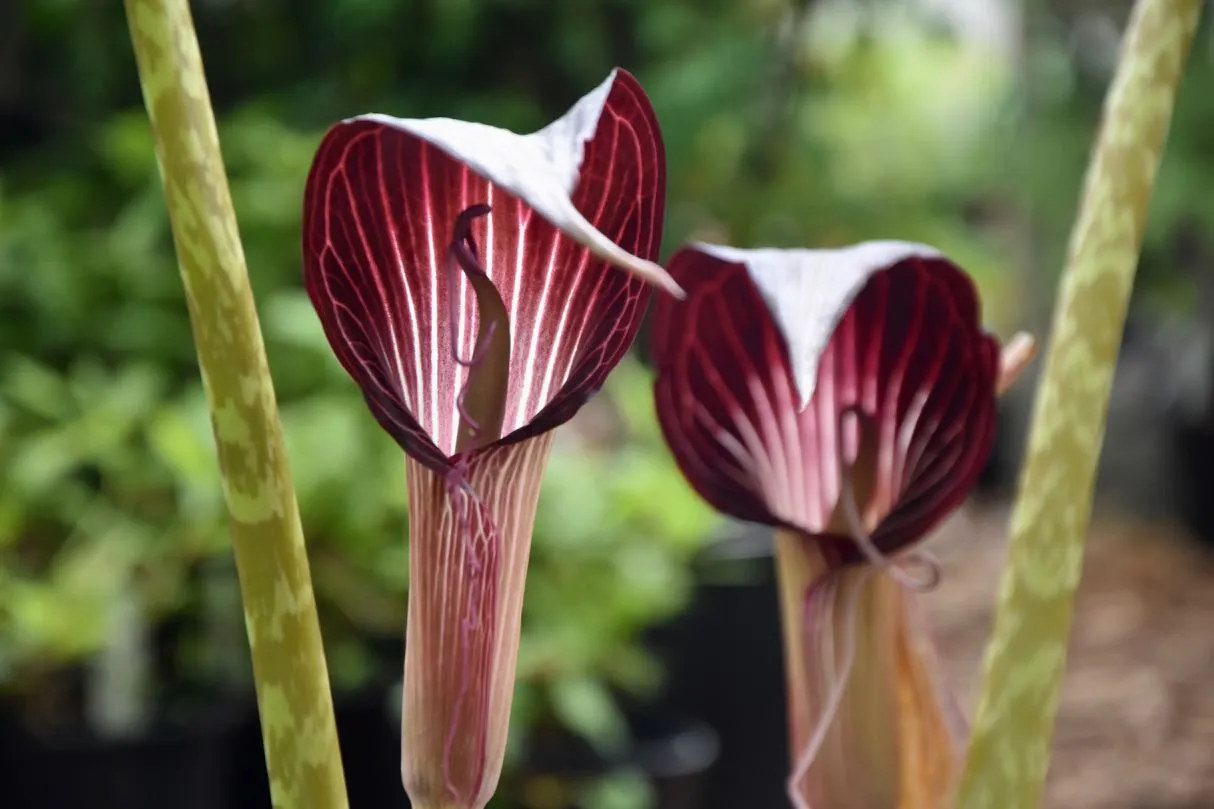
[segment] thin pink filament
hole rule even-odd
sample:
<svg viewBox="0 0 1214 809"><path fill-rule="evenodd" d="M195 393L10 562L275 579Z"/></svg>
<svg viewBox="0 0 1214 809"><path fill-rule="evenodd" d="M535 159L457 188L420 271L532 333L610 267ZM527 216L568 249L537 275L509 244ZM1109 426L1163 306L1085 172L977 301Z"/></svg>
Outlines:
<svg viewBox="0 0 1214 809"><path fill-rule="evenodd" d="M854 664L855 652L856 617L859 595L872 571L864 570L853 584L844 604L843 651L842 665L824 702L823 710L807 744L800 752L787 786L789 797L796 809L813 809L797 787L809 772L820 751L843 700ZM804 624L807 636L812 617L809 613L813 600L814 588L832 586L829 579L817 584L806 593L804 608Z"/></svg>

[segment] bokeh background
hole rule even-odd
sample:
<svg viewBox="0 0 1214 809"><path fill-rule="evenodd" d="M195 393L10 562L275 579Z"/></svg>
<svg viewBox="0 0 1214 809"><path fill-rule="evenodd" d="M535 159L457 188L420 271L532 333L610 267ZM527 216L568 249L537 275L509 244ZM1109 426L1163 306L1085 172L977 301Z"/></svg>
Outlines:
<svg viewBox="0 0 1214 809"><path fill-rule="evenodd" d="M406 508L402 461L328 351L300 282L299 225L303 181L319 138L331 122L364 111L458 117L526 131L550 121L618 64L636 73L652 97L664 130L671 176L665 255L687 237L753 244L833 246L876 237L927 241L950 254L979 280L990 327L1004 336L1021 327L1045 334L1088 151L1130 3L1123 0L195 0L193 6L297 484L327 647L353 809L405 807L398 774L399 678L407 587ZM0 11L0 805L17 809L232 809L268 806L244 635L208 421L121 3L98 0L4 0ZM541 506L529 579L512 754L495 809L771 809L787 806L779 639L768 537L714 517L688 490L665 454L654 422L647 369L632 357L559 439ZM1192 58L1161 174L1117 382L1049 794L1052 807L1214 808L1214 698L1207 674L1214 649L1214 315L1214 36L1207 13ZM957 688L972 701L1036 369L1005 402L1000 445L977 496L935 539L946 581L929 600Z"/></svg>

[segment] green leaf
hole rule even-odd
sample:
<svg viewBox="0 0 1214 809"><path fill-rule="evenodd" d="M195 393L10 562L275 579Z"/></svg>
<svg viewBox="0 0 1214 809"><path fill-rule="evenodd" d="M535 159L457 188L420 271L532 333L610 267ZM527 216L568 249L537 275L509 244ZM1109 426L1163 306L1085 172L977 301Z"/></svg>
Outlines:
<svg viewBox="0 0 1214 809"><path fill-rule="evenodd" d="M629 733L625 720L602 682L592 677L583 676L562 679L553 683L550 693L555 714L564 726L584 738L600 751L606 754L618 753L627 747Z"/></svg>
<svg viewBox="0 0 1214 809"><path fill-rule="evenodd" d="M578 804L588 809L648 809L656 804L656 796L651 784L642 772L629 771L615 774L594 780L583 793Z"/></svg>

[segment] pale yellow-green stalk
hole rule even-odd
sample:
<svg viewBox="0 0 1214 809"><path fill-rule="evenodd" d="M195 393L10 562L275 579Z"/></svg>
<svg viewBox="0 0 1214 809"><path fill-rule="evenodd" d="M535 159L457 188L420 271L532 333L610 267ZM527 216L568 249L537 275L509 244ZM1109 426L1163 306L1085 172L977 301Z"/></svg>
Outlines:
<svg viewBox="0 0 1214 809"><path fill-rule="evenodd" d="M126 0L126 10L146 106L155 135L156 149L203 380L211 412L251 648L273 804L278 809L345 809L347 802L330 691L296 499L287 462L277 407L228 187L202 63L187 0Z"/></svg>
<svg viewBox="0 0 1214 809"><path fill-rule="evenodd" d="M986 653L983 689L955 809L1030 809L1040 804L1051 748L1053 724L1064 670L1075 595L1080 579L1096 466L1102 443L1108 400L1154 181L1165 144L1175 98L1200 13L1201 0L1137 0L1129 23L1121 57L1106 100L1104 118L1090 163L1055 314L1053 334L1045 359L1019 494L1012 516L1009 560L1003 578L993 634Z"/></svg>

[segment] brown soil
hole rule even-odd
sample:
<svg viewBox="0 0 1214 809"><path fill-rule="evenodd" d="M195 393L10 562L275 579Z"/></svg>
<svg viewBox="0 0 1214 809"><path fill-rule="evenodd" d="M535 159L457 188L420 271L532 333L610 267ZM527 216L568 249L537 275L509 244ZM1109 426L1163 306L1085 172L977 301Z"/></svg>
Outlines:
<svg viewBox="0 0 1214 809"><path fill-rule="evenodd" d="M1214 687L1209 676L1214 667L1214 553L1204 552L1177 529L1116 519L1105 515L1094 520L1077 609L1044 806L1071 809L1214 809ZM1007 510L987 507L962 512L944 528L930 546L943 565L943 583L927 599L943 656L965 706L975 705L981 662L1005 548Z"/></svg>

